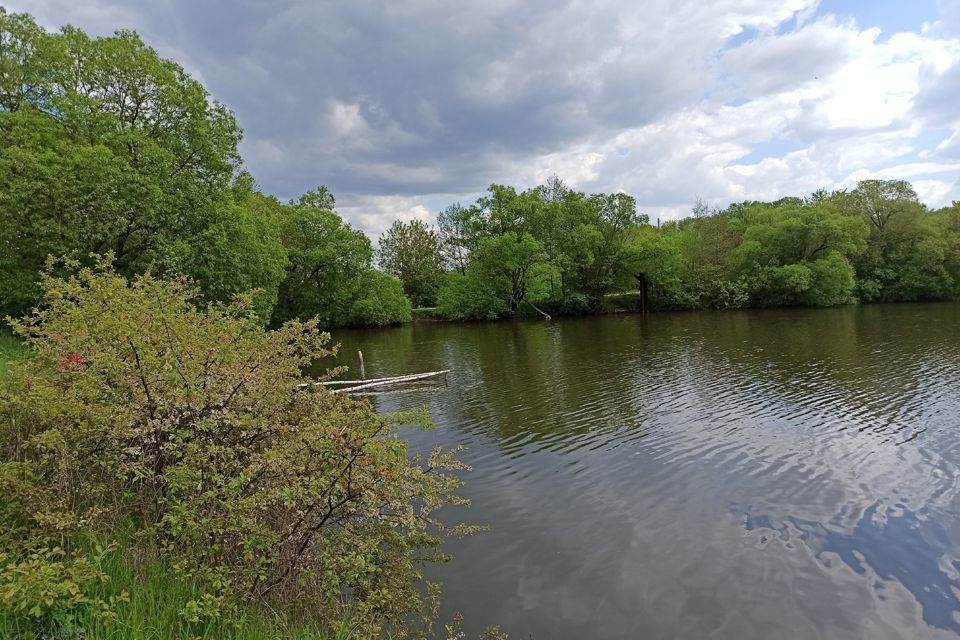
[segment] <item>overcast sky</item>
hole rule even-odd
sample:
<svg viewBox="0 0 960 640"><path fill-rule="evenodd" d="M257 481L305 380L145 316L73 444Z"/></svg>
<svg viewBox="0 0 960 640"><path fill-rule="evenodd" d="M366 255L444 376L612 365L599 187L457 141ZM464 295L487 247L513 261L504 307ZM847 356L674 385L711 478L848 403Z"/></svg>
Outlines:
<svg viewBox="0 0 960 640"><path fill-rule="evenodd" d="M735 200L804 195L820 187L844 187L868 177L909 179L927 204L938 207L960 199L960 0L608 0L564 2L541 0L343 0L0 0L11 11L28 11L50 30L68 22L98 36L122 27L135 29L164 56L175 59L236 113L245 135L241 154L263 190L285 199L324 183L336 194L341 214L374 237L397 217L429 219L450 201L471 201L493 181L528 187L555 173L583 192L625 190L651 218L686 216L696 196L721 206Z"/></svg>

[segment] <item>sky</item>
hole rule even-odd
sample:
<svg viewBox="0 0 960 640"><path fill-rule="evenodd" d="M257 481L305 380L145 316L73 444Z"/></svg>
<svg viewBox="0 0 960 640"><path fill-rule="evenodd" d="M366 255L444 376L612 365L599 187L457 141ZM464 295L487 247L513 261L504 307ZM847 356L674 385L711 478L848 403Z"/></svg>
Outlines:
<svg viewBox="0 0 960 640"><path fill-rule="evenodd" d="M51 31L69 23L97 36L132 28L163 55L177 61L235 113L244 131L241 155L263 191L287 199L324 183L336 194L338 211L353 225L376 237L397 218L430 220L450 202L470 202L494 182L530 188L554 174L585 193L626 191L653 220L686 216L697 198L718 206L746 199L764 200L850 186L865 178L910 179L924 203L936 208L960 199L960 0L479 0L343 0L0 0L10 11L27 11Z"/></svg>

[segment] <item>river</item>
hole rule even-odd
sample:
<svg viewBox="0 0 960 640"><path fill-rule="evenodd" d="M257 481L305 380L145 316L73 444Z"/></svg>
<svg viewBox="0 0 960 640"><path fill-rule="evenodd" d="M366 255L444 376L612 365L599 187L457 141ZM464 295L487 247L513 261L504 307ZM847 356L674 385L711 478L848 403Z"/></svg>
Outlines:
<svg viewBox="0 0 960 640"><path fill-rule="evenodd" d="M428 404L437 426L429 432L404 431L414 448L463 445L462 459L470 465L461 494L473 500L472 508L448 515L491 526L489 532L444 544L454 560L428 570L428 577L445 583L443 616L462 611L468 632L497 623L515 640L610 638L831 639L958 638L960 625L960 304L901 305L825 309L635 315L476 324L418 324L382 330L342 331L334 336L344 346L338 362L356 368L356 349L363 349L368 377L450 368L449 384L373 399L382 412Z"/></svg>

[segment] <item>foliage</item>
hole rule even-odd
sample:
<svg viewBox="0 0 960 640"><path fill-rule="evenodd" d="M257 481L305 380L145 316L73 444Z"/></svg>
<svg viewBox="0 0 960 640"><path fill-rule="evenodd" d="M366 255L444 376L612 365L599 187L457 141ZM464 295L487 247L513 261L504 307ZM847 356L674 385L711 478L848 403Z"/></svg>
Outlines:
<svg viewBox="0 0 960 640"><path fill-rule="evenodd" d="M468 240L466 236L469 219L469 212L457 202L445 208L438 214L437 227L437 234L440 241L440 247L446 268L464 274L469 254Z"/></svg>
<svg viewBox="0 0 960 640"><path fill-rule="evenodd" d="M128 277L149 271L163 277L189 276L207 301L227 302L240 292L257 291L252 304L262 322L277 327L290 320L316 317L323 327L390 324L410 320L410 306L435 306L447 319L496 318L546 310L561 314L603 311L611 293L642 289L641 299L658 309L736 308L745 306L828 305L862 301L935 300L960 296L960 214L955 206L933 213L921 204L911 183L901 180L864 180L850 191L819 190L807 198L785 197L773 202L738 202L723 209L698 198L689 218L653 228L627 193L579 193L555 177L526 191L495 183L471 205L452 204L439 213L435 228L419 221L394 223L379 240L376 255L379 267L401 283L375 271L372 241L337 215L334 195L323 186L286 203L257 191L253 177L243 171L238 151L241 132L232 114L176 63L161 58L132 31L94 39L71 27L49 34L27 15L0 13L0 313L23 314L40 299L40 272L48 256L66 256L89 265L94 254L113 253L116 271Z"/></svg>
<svg viewBox="0 0 960 640"><path fill-rule="evenodd" d="M353 302L349 324L358 326L367 325L384 326L401 322L409 322L412 318L411 300L405 295L402 284L398 278L369 268L362 274L359 289L363 295Z"/></svg>
<svg viewBox="0 0 960 640"><path fill-rule="evenodd" d="M740 202L721 210L698 200L692 217L653 228L646 217L637 213L633 199L623 194L580 194L553 177L545 184L523 192L495 184L469 208L453 204L440 215L440 231L448 266L459 275L446 278L439 294L439 314L451 319L492 318L518 313L522 304L541 305L555 313L576 313L634 306L643 296L618 299L610 294L648 288L649 304L656 309L726 309L750 306L830 306L858 301L947 299L960 295L960 207L930 212L920 205L910 184L902 181L863 181L852 192L819 190L807 198L788 197L772 202Z"/></svg>
<svg viewBox="0 0 960 640"><path fill-rule="evenodd" d="M160 271L189 273L210 298L225 300L237 292L255 288L275 291L282 263L277 235L249 212L250 179L236 176L241 132L232 114L215 100L177 64L161 58L134 33L124 31L94 40L70 26L55 34L44 32L28 15L0 12L0 121L0 294L0 312L19 314L35 303L39 296L38 275L48 255L69 255L85 260L90 252L113 252L118 270L125 275L142 272L152 265ZM269 294L261 306L269 307Z"/></svg>
<svg viewBox="0 0 960 640"><path fill-rule="evenodd" d="M444 260L441 250L440 235L420 220L405 222L396 219L387 232L380 236L377 252L379 267L386 272L399 278L403 286L403 290L414 306L421 307L435 305L438 286L442 277Z"/></svg>
<svg viewBox="0 0 960 640"><path fill-rule="evenodd" d="M158 275L189 275L208 300L227 301L240 292L260 290L253 306L264 322L319 316L324 326L384 322L387 311L379 308L360 315L353 302L374 299L383 292L383 280L370 275L372 254L369 239L348 226L333 212L334 196L323 186L286 206L256 191L252 176L241 171L237 148L242 134L232 114L174 62L162 59L132 31L94 39L71 27L48 34L26 14L10 14L0 8L0 211L0 313L23 314L40 299L39 274L48 256L68 256L89 264L90 254L112 252L118 272L128 277L151 270ZM402 308L394 303L390 323L404 320Z"/></svg>
<svg viewBox="0 0 960 640"><path fill-rule="evenodd" d="M787 306L792 305L829 306L853 302L856 282L849 259L865 251L868 228L859 218L843 215L829 202L787 202L775 205L754 204L745 208L733 223L741 230L741 243L735 252L740 261L738 272L750 285L751 300L757 305Z"/></svg>
<svg viewBox="0 0 960 640"><path fill-rule="evenodd" d="M29 350L22 340L10 334L0 330L0 378L13 366L29 356Z"/></svg>
<svg viewBox="0 0 960 640"><path fill-rule="evenodd" d="M93 586L101 577L79 541L134 528L128 544L166 564L176 578L196 585L199 596L184 603L180 613L190 624L202 626L214 620L242 620L242 611L260 602L283 608L307 602L317 622L350 619L358 637L376 637L385 630L404 635L411 615L425 607L424 595L417 589L421 560L442 559L436 548L444 534L471 530L444 527L431 516L442 504L463 503L454 493L459 481L444 471L462 467L449 452L434 451L425 459L409 458L405 442L392 434L400 423L427 424L424 414L377 416L369 405L306 383L300 370L331 352L315 321L289 323L274 331L265 331L254 313L252 294L203 308L196 305L198 291L184 281L163 281L148 274L128 281L103 261L85 269L70 261L57 266L69 276L43 275L44 305L30 317L13 325L36 354L0 381L0 542L5 554L0 593L11 602L4 607L53 626L97 603Z"/></svg>
<svg viewBox="0 0 960 640"><path fill-rule="evenodd" d="M397 280L374 272L372 265L373 250L369 239L361 232L350 227L331 208L334 204L333 196L323 186L284 206L274 199L261 197L261 206L270 211L280 227L288 253L287 271L278 293L278 303L273 316L273 324L277 326L290 319L316 317L323 327L371 324L381 325L410 321L410 303L399 299L404 294Z"/></svg>
<svg viewBox="0 0 960 640"><path fill-rule="evenodd" d="M487 320L499 318L507 314L509 309L504 300L504 293L492 289L477 270L472 270L465 275L455 271L447 274L445 283L440 291L437 310L443 318L455 320Z"/></svg>
<svg viewBox="0 0 960 640"><path fill-rule="evenodd" d="M532 307L538 304L566 313L600 309L605 294L621 288L628 279L626 238L629 230L647 221L637 213L633 199L623 194L597 194L589 197L569 188L557 178L551 178L546 184L523 192L501 185L494 185L470 207L451 205L439 217L441 245L448 266L462 276L446 278L438 297L441 312L453 319L497 317L519 311L522 305Z"/></svg>

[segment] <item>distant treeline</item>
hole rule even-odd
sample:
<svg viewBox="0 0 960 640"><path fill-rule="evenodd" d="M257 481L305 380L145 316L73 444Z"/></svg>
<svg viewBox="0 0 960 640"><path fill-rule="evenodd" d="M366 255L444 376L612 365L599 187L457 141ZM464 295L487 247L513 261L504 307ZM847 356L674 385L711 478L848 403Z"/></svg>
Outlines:
<svg viewBox="0 0 960 640"><path fill-rule="evenodd" d="M441 213L436 230L417 222L395 224L380 240L381 266L399 277L417 305L437 304L439 315L449 318L495 318L529 307L551 313L583 313L646 303L650 309L720 309L780 306L829 306L856 302L942 300L960 297L960 203L934 212L922 205L909 182L865 180L852 190L819 191L806 198L786 198L773 202L740 202L721 210L697 202L690 217L655 227L636 210L633 198L622 194L585 196L552 179L546 185L520 193L497 185L470 207L453 205ZM643 296L609 296L631 290L645 291Z"/></svg>
<svg viewBox="0 0 960 640"><path fill-rule="evenodd" d="M437 307L436 314L449 319L496 318L524 312L581 313L601 311L630 297L611 300L609 294L645 288L652 308L720 308L783 305L831 305L855 301L945 299L960 294L960 206L933 212L919 203L911 185L898 181L866 181L850 192L819 192L806 199L790 198L773 203L740 203L720 212L697 206L694 217L656 228L626 194L583 195L556 181L522 192L496 184L471 206L452 205L440 214L435 228L420 222L397 222L380 238L378 247L336 215L334 197L324 186L286 203L258 191L253 177L242 169L238 148L242 133L232 113L175 63L162 59L131 31L93 40L74 27L48 34L28 16L0 11L0 314L20 315L39 300L38 276L50 255L92 260L91 254L112 254L117 271L129 277L150 270L160 275L184 274L195 281L207 300L227 300L241 292L258 289L257 313L274 326L290 319L317 316L325 326L388 324L411 319L411 306Z"/></svg>

